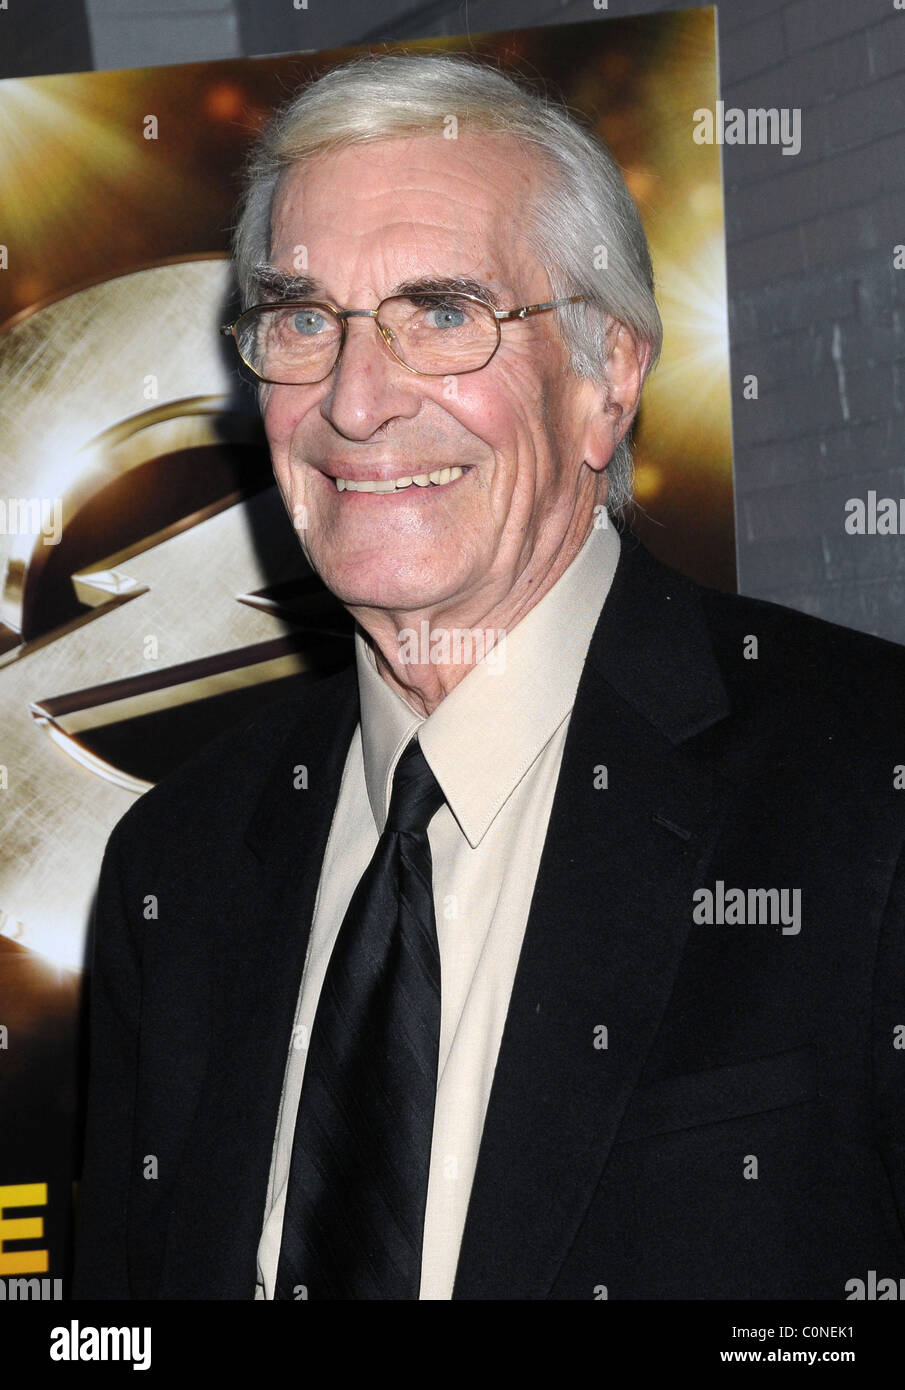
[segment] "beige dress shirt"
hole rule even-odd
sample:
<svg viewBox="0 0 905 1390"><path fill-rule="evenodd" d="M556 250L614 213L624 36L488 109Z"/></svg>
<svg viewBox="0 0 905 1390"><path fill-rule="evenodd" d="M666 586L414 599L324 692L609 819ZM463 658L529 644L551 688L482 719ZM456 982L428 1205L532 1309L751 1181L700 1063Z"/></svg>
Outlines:
<svg viewBox="0 0 905 1390"><path fill-rule="evenodd" d="M450 1299L493 1075L557 781L568 724L588 646L615 571L621 541L610 525L593 528L579 553L554 586L507 635L501 651L477 663L427 718L419 714L379 676L371 646L360 633L354 639L362 715L349 749L322 868L278 1118L258 1261L257 1298L273 1299L294 1130L309 1037L328 960L352 893L374 852L387 815L396 762L414 734L447 799L428 827L441 966L441 1027L438 1082L422 1255L421 1300Z"/></svg>

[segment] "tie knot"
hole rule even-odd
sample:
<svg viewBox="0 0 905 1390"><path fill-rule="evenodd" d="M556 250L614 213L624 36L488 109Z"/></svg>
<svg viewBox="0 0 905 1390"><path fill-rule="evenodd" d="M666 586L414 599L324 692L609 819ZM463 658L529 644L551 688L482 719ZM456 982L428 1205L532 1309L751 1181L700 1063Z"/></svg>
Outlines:
<svg viewBox="0 0 905 1390"><path fill-rule="evenodd" d="M396 832L411 833L424 832L433 816L443 803L444 795L416 739L413 739L400 758L395 771L392 794L385 829Z"/></svg>

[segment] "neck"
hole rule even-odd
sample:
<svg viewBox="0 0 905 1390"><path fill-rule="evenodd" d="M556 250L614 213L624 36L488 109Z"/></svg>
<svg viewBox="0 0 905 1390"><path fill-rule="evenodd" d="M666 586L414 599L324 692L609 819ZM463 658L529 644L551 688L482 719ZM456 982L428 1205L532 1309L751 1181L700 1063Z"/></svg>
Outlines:
<svg viewBox="0 0 905 1390"><path fill-rule="evenodd" d="M434 605L418 609L395 611L352 606L348 607L369 640L380 676L419 714L427 718L480 660L491 660L496 645L536 606L572 563L590 533L591 521L586 517L568 529L558 548L542 557L534 552L512 586L499 599Z"/></svg>

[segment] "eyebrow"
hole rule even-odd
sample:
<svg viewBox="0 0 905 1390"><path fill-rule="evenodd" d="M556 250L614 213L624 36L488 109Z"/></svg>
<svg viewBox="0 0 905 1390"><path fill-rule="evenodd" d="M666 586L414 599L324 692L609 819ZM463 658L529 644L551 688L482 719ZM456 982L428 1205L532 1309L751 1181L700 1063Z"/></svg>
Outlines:
<svg viewBox="0 0 905 1390"><path fill-rule="evenodd" d="M262 302L278 302L287 300L317 298L331 299L321 282L308 275L291 274L267 263L255 267L254 276L256 291ZM454 293L471 294L485 300L496 308L500 307L499 296L487 283L467 276L427 275L400 282L387 295L400 295L413 298Z"/></svg>

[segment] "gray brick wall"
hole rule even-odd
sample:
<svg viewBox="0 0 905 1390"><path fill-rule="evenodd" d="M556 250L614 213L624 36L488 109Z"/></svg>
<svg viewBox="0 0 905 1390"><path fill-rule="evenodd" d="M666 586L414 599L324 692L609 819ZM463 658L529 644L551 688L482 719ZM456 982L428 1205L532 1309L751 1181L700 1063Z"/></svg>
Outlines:
<svg viewBox="0 0 905 1390"><path fill-rule="evenodd" d="M905 643L905 537L851 537L844 531L845 501L873 489L884 495L905 498L905 271L893 270L893 249L905 241L905 14L890 0L724 0L718 5L721 88L726 105L796 107L802 109L802 151L792 159L766 147L724 147L740 589ZM318 48L365 41L464 33L615 17L686 7L668 0L611 0L607 11L596 11L591 0L442 0L414 5L410 0L347 0L340 6L309 0L307 11L284 0L191 0L181 6L156 0L152 11L136 0L88 0L96 67ZM72 17L79 7L70 0L30 0L32 11ZM742 378L750 372L759 376L759 400L742 399ZM48 72L66 69L57 51L48 46Z"/></svg>
<svg viewBox="0 0 905 1390"><path fill-rule="evenodd" d="M238 17L233 0L186 0L181 5L169 0L85 0L90 27L95 66L98 70L222 59L241 55Z"/></svg>
<svg viewBox="0 0 905 1390"><path fill-rule="evenodd" d="M0 9L0 78L33 76L56 72L60 73L92 70L93 65L91 44L84 0L6 0L6 9Z"/></svg>

